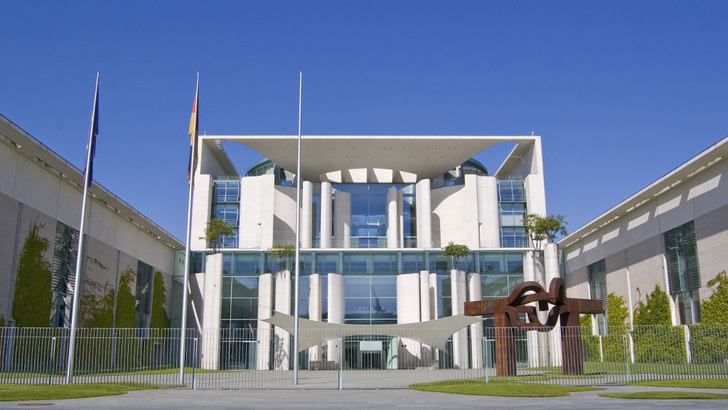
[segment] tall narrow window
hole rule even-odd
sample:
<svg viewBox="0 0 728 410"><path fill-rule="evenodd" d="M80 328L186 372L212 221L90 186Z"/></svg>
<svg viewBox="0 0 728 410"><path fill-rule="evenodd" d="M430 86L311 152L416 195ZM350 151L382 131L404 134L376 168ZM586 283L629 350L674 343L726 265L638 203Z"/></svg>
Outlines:
<svg viewBox="0 0 728 410"><path fill-rule="evenodd" d="M527 208L524 184L524 180L498 180L498 196L500 221L501 247L528 247L525 223Z"/></svg>
<svg viewBox="0 0 728 410"><path fill-rule="evenodd" d="M222 248L234 248L238 247L238 233L240 206L240 182L237 178L233 180L217 180L213 181L213 185L214 189L211 218L217 218L222 220L233 227L233 237L223 237Z"/></svg>
<svg viewBox="0 0 728 410"><path fill-rule="evenodd" d="M154 273L154 268L151 266L141 261L138 261L137 268L136 293L136 328L147 328L148 326L151 313L152 295L152 288Z"/></svg>
<svg viewBox="0 0 728 410"><path fill-rule="evenodd" d="M685 224L664 233L665 251L667 264L669 293L676 303L681 324L692 324L700 321L700 301L698 291L701 285L700 278L697 244L695 234L694 221Z"/></svg>
<svg viewBox="0 0 728 410"><path fill-rule="evenodd" d="M596 316L599 332L603 334L607 334L607 320L606 316L607 308L607 299L606 269L605 258L588 266L588 272L590 291L592 300L601 300L603 305L603 313Z"/></svg>

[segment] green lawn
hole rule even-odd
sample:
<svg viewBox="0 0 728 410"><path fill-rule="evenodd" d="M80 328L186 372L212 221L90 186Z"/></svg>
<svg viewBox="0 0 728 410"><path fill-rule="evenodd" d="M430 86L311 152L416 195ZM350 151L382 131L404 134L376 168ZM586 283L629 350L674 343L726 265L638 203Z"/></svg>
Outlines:
<svg viewBox="0 0 728 410"><path fill-rule="evenodd" d="M471 395L512 397L552 397L567 396L573 392L603 390L599 388L587 387L561 386L524 383L492 382L486 383L482 380L477 379L473 380L451 380L438 382L414 384L410 386L413 390L423 391Z"/></svg>
<svg viewBox="0 0 728 410"><path fill-rule="evenodd" d="M659 380L647 381L632 383L634 385L658 387L688 388L711 389L728 389L728 379L679 379Z"/></svg>
<svg viewBox="0 0 728 410"><path fill-rule="evenodd" d="M630 399L675 400L713 399L728 399L728 394L710 393L683 391L651 391L649 392L619 393L603 393L598 395L602 397L626 399Z"/></svg>
<svg viewBox="0 0 728 410"><path fill-rule="evenodd" d="M44 385L30 385L8 384L0 384L0 401L54 400L82 398L124 394L129 391L154 389L154 386L146 386L131 384L103 384Z"/></svg>

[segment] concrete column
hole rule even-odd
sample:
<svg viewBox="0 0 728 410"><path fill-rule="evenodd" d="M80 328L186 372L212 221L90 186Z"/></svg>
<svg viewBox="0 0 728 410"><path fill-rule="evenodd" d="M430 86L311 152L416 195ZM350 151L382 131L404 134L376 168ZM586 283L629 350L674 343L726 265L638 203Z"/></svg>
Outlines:
<svg viewBox="0 0 728 410"><path fill-rule="evenodd" d="M464 304L466 301L466 295L465 272L453 269L451 272L451 290L452 316L464 314ZM463 369L468 368L468 350L467 329L465 328L453 334L453 364L455 368Z"/></svg>
<svg viewBox="0 0 728 410"><path fill-rule="evenodd" d="M438 300L438 288L437 273L429 273L430 295L431 317L433 321L439 317Z"/></svg>
<svg viewBox="0 0 728 410"><path fill-rule="evenodd" d="M278 312L291 315L291 274L289 270L276 272L275 285L275 310ZM285 330L275 327L274 355L273 360L275 370L290 370L290 334Z"/></svg>
<svg viewBox="0 0 728 410"><path fill-rule="evenodd" d="M260 274L258 281L258 329L257 370L270 370L270 365L271 325L263 320L271 317L273 309L273 275L270 273Z"/></svg>
<svg viewBox="0 0 728 410"><path fill-rule="evenodd" d="M301 241L301 248L311 248L312 236L312 200L313 196L312 183L309 181L303 181L302 184L301 207L301 229L300 233Z"/></svg>
<svg viewBox="0 0 728 410"><path fill-rule="evenodd" d="M223 257L221 253L206 256L206 269L204 283L203 327L203 331L201 347L201 368L209 370L219 370L220 327L221 321L222 291Z"/></svg>
<svg viewBox="0 0 728 410"><path fill-rule="evenodd" d="M471 346L471 367L474 369L478 369L482 368L483 360L483 335L484 333L482 321L470 326ZM480 274L472 273L468 275L469 301L477 301L482 300L482 287Z"/></svg>
<svg viewBox="0 0 728 410"><path fill-rule="evenodd" d="M430 274L428 270L424 270L420 272L419 287L420 285L420 311L421 309L420 320L421 322L425 322L433 320L432 314L430 292L430 280L429 278Z"/></svg>
<svg viewBox="0 0 728 410"><path fill-rule="evenodd" d="M496 248L500 247L500 231L498 195L496 178L489 176L479 176L477 180L478 184L478 207L479 219L480 241L480 246L486 248Z"/></svg>
<svg viewBox="0 0 728 410"><path fill-rule="evenodd" d="M420 294L420 273L410 273L397 275L397 324L415 323L420 322L421 313ZM400 338L399 357L399 369L412 369L418 367L421 359L421 344L411 339L405 338Z"/></svg>
<svg viewBox="0 0 728 410"><path fill-rule="evenodd" d="M434 248L432 240L432 220L431 197L431 187L429 179L424 179L416 183L416 206L417 228L417 234L418 248Z"/></svg>
<svg viewBox="0 0 728 410"><path fill-rule="evenodd" d="M332 207L332 187L330 182L321 182L321 217L320 248L331 248L331 239L333 218Z"/></svg>
<svg viewBox="0 0 728 410"><path fill-rule="evenodd" d="M328 273L328 323L334 323L343 324L344 322L345 311L344 288L344 276L336 273ZM339 349L338 340L332 340L328 342L328 361L332 361L338 363L339 357Z"/></svg>
<svg viewBox="0 0 728 410"><path fill-rule="evenodd" d="M477 175L472 174L464 175L464 186L463 190L465 195L465 215L462 216L466 221L465 227L466 231L466 245L471 249L478 249L480 245L479 218Z"/></svg>
<svg viewBox="0 0 728 410"><path fill-rule="evenodd" d="M351 248L350 232L351 226L351 196L348 192L340 191L336 191L334 200L335 200L335 211L334 247Z"/></svg>
<svg viewBox="0 0 728 410"><path fill-rule="evenodd" d="M398 200L398 191L394 186L388 189L387 198L387 248L399 248L399 223Z"/></svg>
<svg viewBox="0 0 728 410"><path fill-rule="evenodd" d="M319 273L309 275L309 319L313 321L322 321L322 281ZM321 346L320 345L309 348L309 362L322 360L321 353Z"/></svg>
<svg viewBox="0 0 728 410"><path fill-rule="evenodd" d="M548 290L552 280L561 277L558 262L558 248L556 243L547 243L544 248L544 253L545 289ZM551 340L550 345L550 366L561 366L562 364L561 333L560 322L559 320L551 332L549 332Z"/></svg>

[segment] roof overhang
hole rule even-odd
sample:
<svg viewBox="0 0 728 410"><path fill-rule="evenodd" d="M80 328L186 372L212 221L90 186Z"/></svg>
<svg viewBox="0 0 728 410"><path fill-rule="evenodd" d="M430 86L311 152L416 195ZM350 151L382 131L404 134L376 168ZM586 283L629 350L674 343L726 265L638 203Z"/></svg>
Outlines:
<svg viewBox="0 0 728 410"><path fill-rule="evenodd" d="M427 178L435 178L456 167L480 152L502 142L516 142L514 152L527 151L539 137L535 136L328 136L306 135L301 138L302 151L301 156L302 175L304 180L315 181L346 182L356 181L366 175L369 180L399 182L413 182ZM236 142L254 149L284 169L295 173L297 166L297 146L298 136L221 136L207 135L200 137L205 141L210 140L216 143L207 145L210 149L222 149L220 143L227 141Z"/></svg>

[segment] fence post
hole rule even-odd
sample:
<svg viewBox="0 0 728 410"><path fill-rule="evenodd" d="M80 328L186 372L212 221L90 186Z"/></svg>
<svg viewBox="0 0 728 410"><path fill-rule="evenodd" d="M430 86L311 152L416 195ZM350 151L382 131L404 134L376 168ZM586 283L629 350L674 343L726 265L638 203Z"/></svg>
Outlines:
<svg viewBox="0 0 728 410"><path fill-rule="evenodd" d="M193 341L193 352L192 371L191 369L192 376L192 380L191 382L193 391L194 390L196 390L196 385L195 372L197 364L197 359L198 351L197 346L198 342L198 338L194 338ZM182 336L185 337L186 335Z"/></svg>
<svg viewBox="0 0 728 410"><path fill-rule="evenodd" d="M688 364L692 364L691 340L691 334L689 326L685 325L683 325L684 333L685 337L684 338L685 340L686 358Z"/></svg>
<svg viewBox="0 0 728 410"><path fill-rule="evenodd" d="M628 385L631 381L630 372L630 364L631 360L629 358L630 351L630 347L631 335L626 334L624 335L623 336L623 344L625 352L627 359L625 362L626 366L626 382Z"/></svg>
<svg viewBox="0 0 728 410"><path fill-rule="evenodd" d="M339 355L338 384L338 389L341 390L343 389L343 367L344 355L343 342L343 338L339 338Z"/></svg>
<svg viewBox="0 0 728 410"><path fill-rule="evenodd" d="M54 365L54 355L55 351L56 337L52 337L51 341L50 354L50 362L48 372L48 384L52 386L52 377Z"/></svg>

